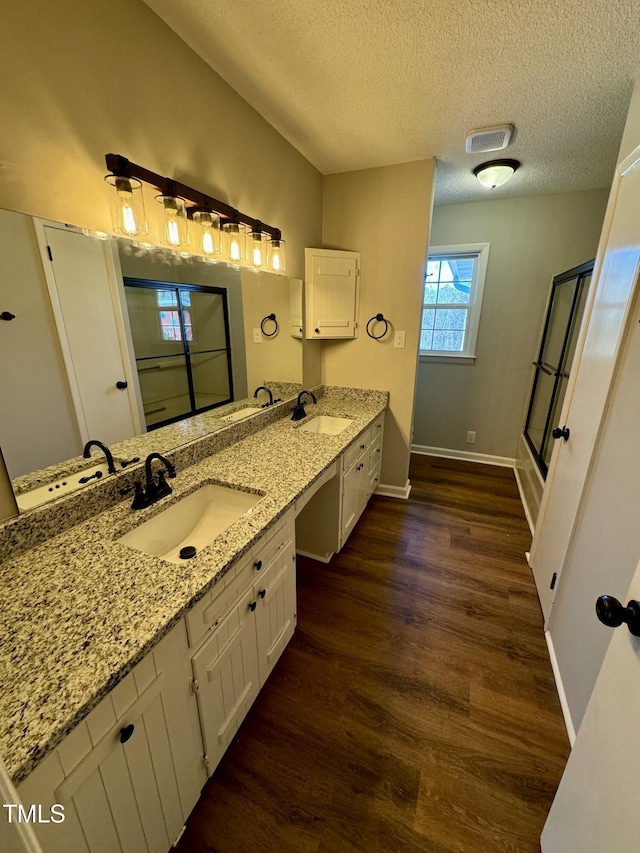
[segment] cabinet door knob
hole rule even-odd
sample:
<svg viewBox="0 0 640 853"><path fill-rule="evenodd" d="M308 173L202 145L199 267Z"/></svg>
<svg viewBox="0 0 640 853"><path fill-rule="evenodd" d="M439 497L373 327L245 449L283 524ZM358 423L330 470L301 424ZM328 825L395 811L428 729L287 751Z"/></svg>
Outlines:
<svg viewBox="0 0 640 853"><path fill-rule="evenodd" d="M251 612L255 611L257 606L257 602L255 601L254 601L249 604L249 608Z"/></svg>
<svg viewBox="0 0 640 853"><path fill-rule="evenodd" d="M120 729L120 742L123 744L127 742L132 736L134 732L134 724L132 723Z"/></svg>
<svg viewBox="0 0 640 853"><path fill-rule="evenodd" d="M267 591L266 588L261 590L258 593L261 599L264 599Z"/></svg>
<svg viewBox="0 0 640 853"><path fill-rule="evenodd" d="M254 568L255 566L256 571L260 571L262 568L262 560L258 560L258 561L254 563Z"/></svg>
<svg viewBox="0 0 640 853"><path fill-rule="evenodd" d="M128 385L127 381L121 380L120 380L116 382L116 388L120 390L125 390L128 386Z"/></svg>

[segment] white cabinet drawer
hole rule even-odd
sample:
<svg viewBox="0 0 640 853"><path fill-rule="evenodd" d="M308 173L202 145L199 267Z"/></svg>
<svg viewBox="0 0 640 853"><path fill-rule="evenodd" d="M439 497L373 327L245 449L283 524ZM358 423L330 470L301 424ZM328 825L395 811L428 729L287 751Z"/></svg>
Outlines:
<svg viewBox="0 0 640 853"><path fill-rule="evenodd" d="M231 571L186 614L186 621L190 646L194 647L198 645L207 632L215 628L251 583L252 579L253 554L250 552L241 558L237 567Z"/></svg>
<svg viewBox="0 0 640 853"><path fill-rule="evenodd" d="M344 460L343 471L347 471L360 455L366 452L370 445L371 441L371 428L367 428L346 450L344 454Z"/></svg>

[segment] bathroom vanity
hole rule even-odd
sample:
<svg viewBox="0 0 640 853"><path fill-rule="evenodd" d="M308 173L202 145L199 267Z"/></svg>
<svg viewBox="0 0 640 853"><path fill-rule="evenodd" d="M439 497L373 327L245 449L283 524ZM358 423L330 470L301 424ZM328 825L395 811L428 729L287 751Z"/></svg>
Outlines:
<svg viewBox="0 0 640 853"><path fill-rule="evenodd" d="M5 678L0 699L0 741L2 753L25 807L40 803L44 817L55 802L64 805L65 821L38 824L35 828L44 851L155 851L165 853L179 836L207 778L212 773L296 628L295 557L298 533L303 551L326 560L342 547L378 482L387 392L319 388L317 405L307 403L307 418L292 424L288 407L256 418L255 429L244 421L235 441L226 445L218 435L213 450L205 437L170 456L177 469L172 494L146 509L132 511L130 497L113 502L113 488L101 483L90 486L93 515L46 539L34 529L34 546L28 547L28 513L19 523L0 525L0 540L11 556L3 562L2 661ZM161 528L175 524L168 511L212 484L255 496L250 507L208 543L200 543L193 558L182 560L152 549L151 536L126 545L130 534L162 515ZM77 495L33 512L42 523L47 513L60 520L66 503L80 501ZM135 471L117 475L129 483ZM108 504L100 512L100 491Z"/></svg>

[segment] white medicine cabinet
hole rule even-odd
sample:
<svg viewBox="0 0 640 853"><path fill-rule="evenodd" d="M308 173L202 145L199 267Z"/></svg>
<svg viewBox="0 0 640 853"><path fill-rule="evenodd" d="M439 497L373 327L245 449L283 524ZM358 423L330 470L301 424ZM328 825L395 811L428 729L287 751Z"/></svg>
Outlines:
<svg viewBox="0 0 640 853"><path fill-rule="evenodd" d="M343 339L356 338L358 333L357 316L361 254L357 252L306 248L305 255L304 336L308 339Z"/></svg>

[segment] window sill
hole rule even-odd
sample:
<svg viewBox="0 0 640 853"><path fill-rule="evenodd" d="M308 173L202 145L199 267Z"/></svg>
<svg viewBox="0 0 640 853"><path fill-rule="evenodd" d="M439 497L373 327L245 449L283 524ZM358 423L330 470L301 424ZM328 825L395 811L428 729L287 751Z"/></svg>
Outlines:
<svg viewBox="0 0 640 853"><path fill-rule="evenodd" d="M468 364L474 364L476 360L476 356L456 355L451 353L440 355L419 353L419 362L430 363Z"/></svg>

